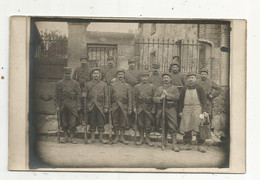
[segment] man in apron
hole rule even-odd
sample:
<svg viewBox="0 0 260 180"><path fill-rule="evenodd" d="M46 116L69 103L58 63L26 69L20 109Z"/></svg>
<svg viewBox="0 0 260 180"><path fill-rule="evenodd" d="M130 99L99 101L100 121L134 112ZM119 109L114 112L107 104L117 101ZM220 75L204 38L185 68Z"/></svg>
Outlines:
<svg viewBox="0 0 260 180"><path fill-rule="evenodd" d="M203 152L205 152L205 149L203 148L203 144L205 140L201 139L199 132L199 126L202 122L200 121L202 121L199 116L203 113L205 115L207 115L206 110L206 95L204 90L200 85L196 84L196 74L194 73L188 73L187 78L187 85L183 87L180 93L180 97L178 105L179 110L181 118L180 131L180 133L184 133L183 140L185 144L183 148L181 149L186 150L191 150L191 144L192 136L195 132L198 147L198 151Z"/></svg>

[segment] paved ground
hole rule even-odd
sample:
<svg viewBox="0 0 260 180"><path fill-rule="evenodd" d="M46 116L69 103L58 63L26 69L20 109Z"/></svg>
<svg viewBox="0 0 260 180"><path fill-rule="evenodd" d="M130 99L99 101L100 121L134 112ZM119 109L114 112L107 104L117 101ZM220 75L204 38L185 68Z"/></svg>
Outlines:
<svg viewBox="0 0 260 180"><path fill-rule="evenodd" d="M135 146L131 140L130 145L124 145L120 143L115 145L103 145L97 142L93 144L84 144L82 139L77 139L79 144L57 144L57 138L53 136L41 136L37 144L37 152L40 158L45 162L53 166L60 167L135 167L158 168L183 167L222 167L226 159L226 154L223 146L206 146L207 153L201 153L196 150L196 146L194 144L191 151L180 151L179 153L173 152L168 146L164 152L157 146L161 143L155 143L155 147L148 147L147 145Z"/></svg>

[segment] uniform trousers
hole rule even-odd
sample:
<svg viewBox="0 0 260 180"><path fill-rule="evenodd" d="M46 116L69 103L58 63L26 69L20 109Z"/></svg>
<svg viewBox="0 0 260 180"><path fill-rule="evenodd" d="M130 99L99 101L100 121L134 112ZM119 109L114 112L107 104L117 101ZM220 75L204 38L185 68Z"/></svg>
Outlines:
<svg viewBox="0 0 260 180"><path fill-rule="evenodd" d="M64 107L61 112L61 124L63 131L67 131L69 130L71 132L75 132L76 130L77 121L77 117L66 107Z"/></svg>
<svg viewBox="0 0 260 180"><path fill-rule="evenodd" d="M105 123L105 120L102 114L99 110L95 104L93 108L89 113L89 117L90 123L89 132L95 132L97 128L98 132L103 132L105 131L104 127Z"/></svg>
<svg viewBox="0 0 260 180"><path fill-rule="evenodd" d="M123 112L119 106L113 113L112 115L113 121L113 130L115 131L122 130L120 131L125 131L126 127L126 120Z"/></svg>

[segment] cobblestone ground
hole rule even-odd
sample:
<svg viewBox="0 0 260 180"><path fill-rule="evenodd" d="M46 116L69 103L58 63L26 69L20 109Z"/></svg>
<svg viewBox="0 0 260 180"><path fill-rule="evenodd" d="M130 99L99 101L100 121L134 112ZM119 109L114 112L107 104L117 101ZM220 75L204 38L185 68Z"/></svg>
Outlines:
<svg viewBox="0 0 260 180"><path fill-rule="evenodd" d="M169 145L163 152L159 146L161 142L155 142L155 147L149 147L146 145L136 146L133 141L129 141L129 145L117 144L110 145L110 144L103 145L96 141L94 144L84 144L84 138L77 139L78 144L70 144L72 143L60 144L57 143L57 138L53 136L39 136L35 149L38 157L47 164L54 167L132 167L158 168L189 167L222 167L227 165L226 163L227 155L224 146L217 146L209 145L205 146L207 153L198 153L196 145L193 145L191 151L185 151L175 152L171 150ZM184 145L179 144L180 147Z"/></svg>

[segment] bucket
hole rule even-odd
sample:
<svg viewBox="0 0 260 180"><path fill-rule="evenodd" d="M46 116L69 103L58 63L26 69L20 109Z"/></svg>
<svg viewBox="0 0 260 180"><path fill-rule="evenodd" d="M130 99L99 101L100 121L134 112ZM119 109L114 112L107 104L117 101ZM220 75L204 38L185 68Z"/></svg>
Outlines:
<svg viewBox="0 0 260 180"><path fill-rule="evenodd" d="M211 135L210 124L206 124L208 125L199 125L199 131L201 139L205 140L206 139L210 139L211 137Z"/></svg>

